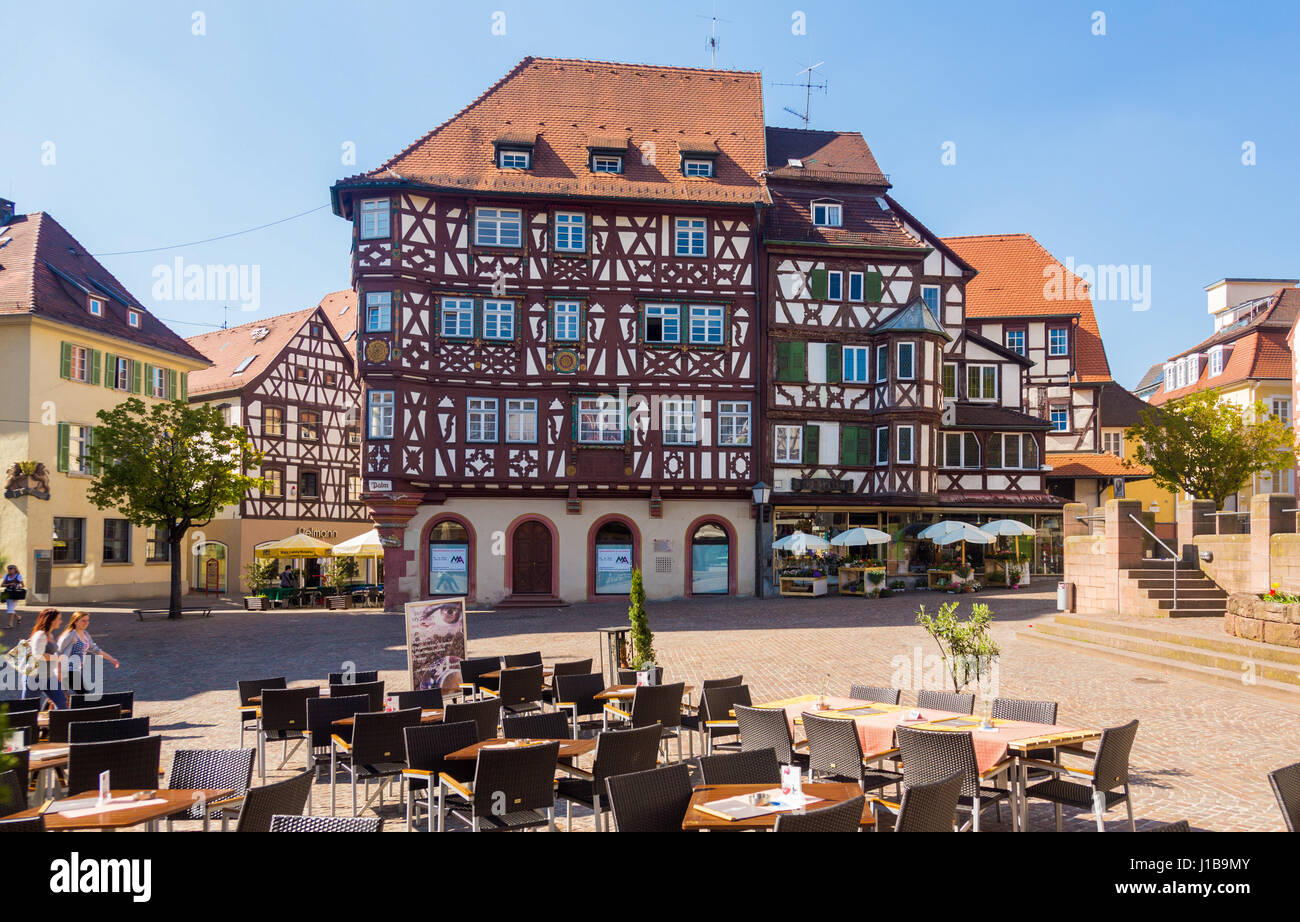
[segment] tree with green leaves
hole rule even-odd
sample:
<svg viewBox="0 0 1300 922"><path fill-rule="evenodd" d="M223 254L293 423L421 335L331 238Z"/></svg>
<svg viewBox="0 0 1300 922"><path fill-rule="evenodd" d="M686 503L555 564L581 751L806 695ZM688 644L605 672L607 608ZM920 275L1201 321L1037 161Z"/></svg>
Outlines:
<svg viewBox="0 0 1300 922"><path fill-rule="evenodd" d="M993 617L991 609L984 603L973 604L970 618L963 621L957 617L958 602L942 603L937 614L931 616L923 605L919 607L916 621L926 630L939 646L945 669L952 681L954 692L961 692L973 679L978 685L990 669L993 662L1000 653L1000 648L990 633Z"/></svg>
<svg viewBox="0 0 1300 922"><path fill-rule="evenodd" d="M642 575L640 569L633 569L629 597L629 621L631 626L630 637L632 649L632 665L637 668L642 668L655 662L655 652L653 646L654 635L649 626L645 605L646 599Z"/></svg>
<svg viewBox="0 0 1300 922"><path fill-rule="evenodd" d="M169 618L179 619L182 605L182 543L189 528L206 526L221 509L239 503L250 488L263 488L266 482L248 473L261 463L262 454L255 450L242 426L226 424L217 408L182 401L160 402L149 406L134 396L111 410L99 410L95 437L89 451L93 479L87 496L100 509L116 509L134 526L166 528L171 567Z"/></svg>
<svg viewBox="0 0 1300 922"><path fill-rule="evenodd" d="M1217 508L1248 483L1254 474L1291 468L1296 464L1295 433L1280 419L1270 414L1261 400L1247 406L1224 400L1217 389L1206 389L1141 413L1141 422L1130 431L1137 438L1136 463L1150 467L1156 485L1176 493L1214 501ZM1125 462L1134 467L1132 459Z"/></svg>

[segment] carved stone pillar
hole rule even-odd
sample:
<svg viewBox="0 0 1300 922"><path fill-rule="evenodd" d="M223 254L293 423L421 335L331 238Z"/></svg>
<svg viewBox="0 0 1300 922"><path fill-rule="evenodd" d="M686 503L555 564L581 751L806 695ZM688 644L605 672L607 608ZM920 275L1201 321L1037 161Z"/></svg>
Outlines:
<svg viewBox="0 0 1300 922"><path fill-rule="evenodd" d="M383 548L385 611L401 612L405 603L412 600L407 592L401 588L401 579L408 574L408 564L415 560L417 551L405 549L407 526L418 510L423 500L422 494L389 493L385 494L368 494L362 497L368 506L371 518L376 523Z"/></svg>

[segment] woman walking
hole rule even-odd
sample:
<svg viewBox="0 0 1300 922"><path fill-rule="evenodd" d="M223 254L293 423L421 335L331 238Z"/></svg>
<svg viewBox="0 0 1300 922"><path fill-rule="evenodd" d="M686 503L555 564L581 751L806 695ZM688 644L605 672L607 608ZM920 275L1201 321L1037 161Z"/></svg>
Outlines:
<svg viewBox="0 0 1300 922"><path fill-rule="evenodd" d="M35 674L28 676L22 697L42 697L49 700L52 708L62 709L68 706L66 695L61 685L58 649L55 637L62 621L61 611L48 607L38 614L29 642L34 656L40 663L40 667Z"/></svg>
<svg viewBox="0 0 1300 922"><path fill-rule="evenodd" d="M73 611L68 628L59 638L57 648L67 677L66 688L73 694L87 694L104 689L93 687L99 684L94 678L97 673L92 666L89 672L91 682L86 681L86 667L91 658L97 655L111 663L115 669L120 667L120 662L98 646L88 631L90 615L83 611Z"/></svg>
<svg viewBox="0 0 1300 922"><path fill-rule="evenodd" d="M16 606L18 601L26 597L26 590L21 574L15 564L9 564L6 569L6 573L0 583L0 592L3 596L5 603L9 629L21 624L21 616L16 614Z"/></svg>

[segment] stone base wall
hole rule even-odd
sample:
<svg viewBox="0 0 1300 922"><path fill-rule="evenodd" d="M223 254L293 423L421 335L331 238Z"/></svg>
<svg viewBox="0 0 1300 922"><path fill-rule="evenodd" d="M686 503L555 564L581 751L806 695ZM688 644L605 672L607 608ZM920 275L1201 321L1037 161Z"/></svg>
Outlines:
<svg viewBox="0 0 1300 922"><path fill-rule="evenodd" d="M1250 536L1245 534L1229 535L1218 535L1200 534L1193 539L1196 552L1209 551L1212 555L1212 561L1200 560L1200 569L1227 593L1249 592L1251 588L1251 557Z"/></svg>
<svg viewBox="0 0 1300 922"><path fill-rule="evenodd" d="M1065 581L1075 583L1075 612L1082 614L1102 614L1116 612L1118 598L1118 587L1114 567L1105 555L1105 537L1102 533L1065 537L1064 542L1064 565Z"/></svg>
<svg viewBox="0 0 1300 922"><path fill-rule="evenodd" d="M1237 593L1230 596L1225 617L1225 631L1235 636L1254 641L1300 648L1300 603L1283 604L1264 601L1255 593Z"/></svg>
<svg viewBox="0 0 1300 922"><path fill-rule="evenodd" d="M1300 594L1300 534L1281 534L1272 535L1270 540L1271 582L1279 583L1282 591Z"/></svg>

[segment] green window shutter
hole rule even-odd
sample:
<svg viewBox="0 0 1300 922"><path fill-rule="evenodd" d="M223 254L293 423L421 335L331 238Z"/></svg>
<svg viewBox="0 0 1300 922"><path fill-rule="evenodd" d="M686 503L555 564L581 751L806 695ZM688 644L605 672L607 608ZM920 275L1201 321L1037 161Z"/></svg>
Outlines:
<svg viewBox="0 0 1300 922"><path fill-rule="evenodd" d="M777 381L785 381L789 380L791 359L791 342L779 341L775 343L776 349L776 367L775 376Z"/></svg>
<svg viewBox="0 0 1300 922"><path fill-rule="evenodd" d="M813 269L809 275L809 284L811 297L815 300L823 300L827 297L828 279L828 270L824 269Z"/></svg>
<svg viewBox="0 0 1300 922"><path fill-rule="evenodd" d="M87 427L85 435L85 441L84 448L89 455L89 449L93 446L95 427ZM94 475L98 473L96 466L92 463L88 463L88 473Z"/></svg>
<svg viewBox="0 0 1300 922"><path fill-rule="evenodd" d="M180 397L181 400L188 401L188 373L182 373L179 375Z"/></svg>
<svg viewBox="0 0 1300 922"><path fill-rule="evenodd" d="M803 426L803 463L808 464L819 464L819 441L820 427L815 424Z"/></svg>
<svg viewBox="0 0 1300 922"><path fill-rule="evenodd" d="M87 383L95 383L100 382L102 353L98 350L90 350L90 364L89 375L87 379Z"/></svg>
<svg viewBox="0 0 1300 922"><path fill-rule="evenodd" d="M484 334L484 299L478 298L474 298L473 303L472 336L477 339L483 338Z"/></svg>
<svg viewBox="0 0 1300 922"><path fill-rule="evenodd" d="M842 347L838 344L828 344L826 350L826 379L828 383L839 383L842 379Z"/></svg>
<svg viewBox="0 0 1300 922"><path fill-rule="evenodd" d="M111 353L105 353L103 381L104 386L111 389L116 387L116 369L117 357Z"/></svg>
<svg viewBox="0 0 1300 922"><path fill-rule="evenodd" d="M61 358L60 373L62 378L67 379L71 379L72 352L72 344L65 342L61 342Z"/></svg>
<svg viewBox="0 0 1300 922"><path fill-rule="evenodd" d="M142 393L152 396L153 365L144 362L143 377L143 384Z"/></svg>
<svg viewBox="0 0 1300 922"><path fill-rule="evenodd" d="M883 279L881 273L872 271L866 273L866 302L877 303L881 301L883 292Z"/></svg>
<svg viewBox="0 0 1300 922"><path fill-rule="evenodd" d="M859 443L858 438L859 434L858 427L845 425L841 430L840 459L841 466L855 466L859 463L858 459Z"/></svg>
<svg viewBox="0 0 1300 922"><path fill-rule="evenodd" d="M167 393L168 399L173 400L178 399L178 374L176 370L168 368L167 372L168 384Z"/></svg>
<svg viewBox="0 0 1300 922"><path fill-rule="evenodd" d="M807 380L807 344L801 341L791 343L791 380L803 382Z"/></svg>
<svg viewBox="0 0 1300 922"><path fill-rule="evenodd" d="M69 468L69 442L70 428L68 423L57 423L57 471L66 473Z"/></svg>
<svg viewBox="0 0 1300 922"><path fill-rule="evenodd" d="M142 364L135 360L131 360L130 365L130 391L134 394L140 394L142 390Z"/></svg>

